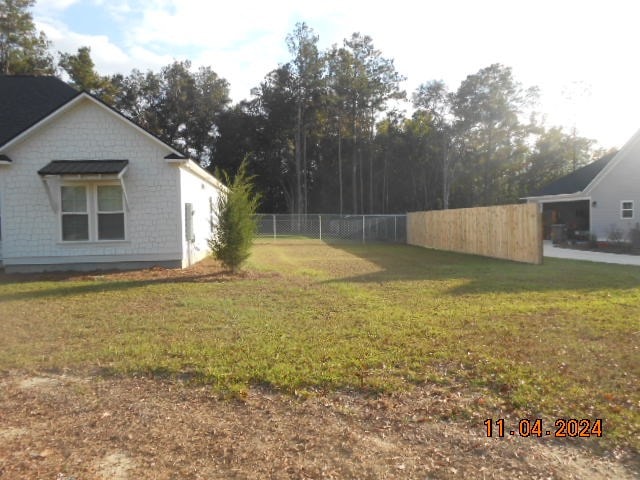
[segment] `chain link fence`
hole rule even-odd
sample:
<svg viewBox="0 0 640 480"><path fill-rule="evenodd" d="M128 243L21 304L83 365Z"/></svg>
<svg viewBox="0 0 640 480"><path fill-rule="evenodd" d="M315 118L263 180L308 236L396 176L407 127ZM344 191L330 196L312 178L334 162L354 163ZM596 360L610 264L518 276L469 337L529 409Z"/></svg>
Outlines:
<svg viewBox="0 0 640 480"><path fill-rule="evenodd" d="M327 214L257 214L256 218L258 226L257 238L269 238L274 239L299 237L317 239L330 242L348 241L365 243L370 242L385 242L406 243L406 215L349 215Z"/></svg>

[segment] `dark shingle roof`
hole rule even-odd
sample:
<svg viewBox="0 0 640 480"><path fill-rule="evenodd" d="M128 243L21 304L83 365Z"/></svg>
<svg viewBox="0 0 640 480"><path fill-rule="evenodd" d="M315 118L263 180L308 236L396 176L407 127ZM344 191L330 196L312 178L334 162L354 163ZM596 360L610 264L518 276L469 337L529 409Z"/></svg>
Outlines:
<svg viewBox="0 0 640 480"><path fill-rule="evenodd" d="M76 175L118 174L128 165L128 160L56 160L51 162L39 170L37 174L44 175L63 175L67 174Z"/></svg>
<svg viewBox="0 0 640 480"><path fill-rule="evenodd" d="M164 157L164 159L172 159L185 160L188 158L185 156L180 154L172 153Z"/></svg>
<svg viewBox="0 0 640 480"><path fill-rule="evenodd" d="M75 97L80 93L58 78L49 76L0 76L0 147Z"/></svg>
<svg viewBox="0 0 640 480"><path fill-rule="evenodd" d="M552 195L569 194L580 192L584 190L591 182L603 169L615 155L616 151L604 156L598 160L577 170L548 184L539 190L530 194L529 197Z"/></svg>

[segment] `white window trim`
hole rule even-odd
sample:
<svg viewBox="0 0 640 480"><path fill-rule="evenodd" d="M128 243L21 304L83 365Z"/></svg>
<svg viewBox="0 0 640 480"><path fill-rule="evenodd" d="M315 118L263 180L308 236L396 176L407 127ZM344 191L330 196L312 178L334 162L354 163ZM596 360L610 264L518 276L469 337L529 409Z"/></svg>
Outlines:
<svg viewBox="0 0 640 480"><path fill-rule="evenodd" d="M60 207L59 212L59 235L60 241L67 243L81 243L91 241L91 218L89 204L89 193L86 185L80 185L76 184L66 185L62 184L59 189L59 203ZM63 219L65 215L87 215L87 228L88 238L85 240L64 240L63 235ZM63 187L76 188L80 186L85 188L85 211L63 211L62 190Z"/></svg>
<svg viewBox="0 0 640 480"><path fill-rule="evenodd" d="M125 206L124 191L120 185L120 183L110 185L105 183L94 184L95 193L94 197L95 207L95 211L96 235L95 239L99 242L112 241L122 241L127 239L126 231L126 219ZM123 214L123 238L119 239L99 239L99 214ZM121 210L115 211L102 211L99 209L98 196L98 188L101 186L116 186L120 187L121 193L121 200L122 206Z"/></svg>
<svg viewBox="0 0 640 480"><path fill-rule="evenodd" d="M121 183L117 180L113 181L82 182L74 181L64 181L60 183L58 190L58 200L60 207L58 217L58 234L59 242L64 245L81 244L81 245L94 244L124 243L129 242L127 225L128 219L124 189L122 189L123 201L123 210L116 212L99 212L98 207L98 195L97 190L98 186L118 186L122 188ZM64 240L62 229L62 217L64 213L73 214L73 212L62 212L62 187L77 187L79 186L84 187L86 192L88 222L89 238L86 240ZM98 237L98 213L122 213L124 216L124 239L106 239L100 240ZM79 214L86 212L77 212Z"/></svg>
<svg viewBox="0 0 640 480"><path fill-rule="evenodd" d="M630 220L634 219L635 215L635 202L632 200L622 200L620 203L620 218L623 220ZM629 211L630 210L631 212L631 216L629 217L624 217L623 214L625 211ZM623 207L625 203L631 203L631 208L623 208Z"/></svg>

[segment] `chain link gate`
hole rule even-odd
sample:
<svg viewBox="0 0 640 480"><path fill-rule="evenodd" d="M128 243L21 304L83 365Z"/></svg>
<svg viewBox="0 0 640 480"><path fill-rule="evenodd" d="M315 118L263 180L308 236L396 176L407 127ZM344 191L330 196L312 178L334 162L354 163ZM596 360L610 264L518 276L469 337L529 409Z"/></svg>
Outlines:
<svg viewBox="0 0 640 480"><path fill-rule="evenodd" d="M295 237L317 239L332 242L346 241L351 242L379 242L406 243L406 215L350 215L328 214L257 214L256 219L258 226L257 237L274 239Z"/></svg>

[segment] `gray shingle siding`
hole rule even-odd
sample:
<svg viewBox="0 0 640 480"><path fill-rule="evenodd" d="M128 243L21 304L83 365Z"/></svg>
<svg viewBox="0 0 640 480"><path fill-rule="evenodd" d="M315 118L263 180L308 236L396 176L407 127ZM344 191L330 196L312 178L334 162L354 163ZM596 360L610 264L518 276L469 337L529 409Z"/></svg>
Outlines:
<svg viewBox="0 0 640 480"><path fill-rule="evenodd" d="M636 138L634 142L627 145L619 153L616 162L608 172L590 189L589 194L592 202L591 215L591 230L599 239L606 240L613 226L620 230L627 236L631 228L640 221L640 161L640 138ZM633 218L621 218L621 205L622 201L633 201Z"/></svg>

